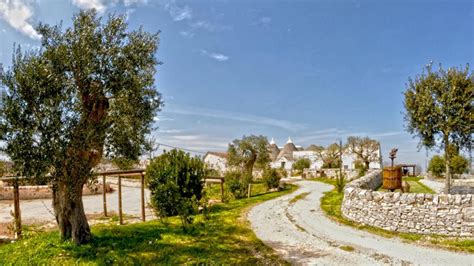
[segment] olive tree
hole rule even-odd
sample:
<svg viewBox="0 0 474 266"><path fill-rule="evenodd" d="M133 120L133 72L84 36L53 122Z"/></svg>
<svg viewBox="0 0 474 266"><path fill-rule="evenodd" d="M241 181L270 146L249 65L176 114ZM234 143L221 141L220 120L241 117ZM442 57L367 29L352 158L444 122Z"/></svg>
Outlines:
<svg viewBox="0 0 474 266"><path fill-rule="evenodd" d="M311 145L308 149L309 150L316 152L316 156L323 162L323 164L322 168L338 168L340 163L339 156L340 158L340 150L341 150L338 144L336 143L331 143L326 149L322 146Z"/></svg>
<svg viewBox="0 0 474 266"><path fill-rule="evenodd" d="M42 35L40 51L22 52L18 46L15 50L12 66L0 76L1 84L4 89L0 110L0 134L5 144L3 150L14 163L14 170L17 174L30 178L48 177L53 189L53 207L62 239L72 239L77 245L90 241L91 234L82 203L82 188L93 176L92 168L99 164L103 157L118 158L135 161L139 158L145 138L150 131L154 117L162 105L161 96L154 87L155 66L159 63L155 57L158 45L158 33L152 34L141 29L128 31L124 16L110 16L104 21L91 10L81 12L74 16L72 26L65 29L60 25L53 26L41 24L36 29Z"/></svg>
<svg viewBox="0 0 474 266"><path fill-rule="evenodd" d="M370 163L373 162L378 162L380 159L380 153L379 155L380 145L377 140L371 139L368 137L359 137L351 136L347 138L347 143L345 147L346 150L357 157L357 160L361 161L365 165L365 169L369 169Z"/></svg>
<svg viewBox="0 0 474 266"><path fill-rule="evenodd" d="M239 167L248 175L252 175L253 169L255 165L258 169L263 169L269 164L270 160L268 149L269 145L267 137L261 136L250 135L252 136L244 136L241 140L237 139L230 143L228 147L228 166L234 166Z"/></svg>
<svg viewBox="0 0 474 266"><path fill-rule="evenodd" d="M451 164L451 153L449 149L452 143L458 148L468 150L472 145L472 137L473 131L472 122L473 114L472 114L474 95L474 76L467 65L463 68L450 68L446 70L440 66L438 70L433 70L432 64L428 64L422 73L413 79L409 78L406 90L404 93L405 98L404 102L406 126L408 132L420 138L419 147L424 146L429 149L438 148L444 149L445 165L446 170L445 189L448 194L450 190L451 176L450 166Z"/></svg>

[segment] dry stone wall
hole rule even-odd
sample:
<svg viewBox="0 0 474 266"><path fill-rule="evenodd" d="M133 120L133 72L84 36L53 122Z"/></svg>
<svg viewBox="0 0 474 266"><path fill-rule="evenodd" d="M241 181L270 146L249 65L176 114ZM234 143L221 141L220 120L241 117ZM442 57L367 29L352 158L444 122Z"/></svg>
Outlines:
<svg viewBox="0 0 474 266"><path fill-rule="evenodd" d="M349 219L360 223L369 225L392 231L405 232L424 234L435 234L453 236L459 236L474 237L474 198L472 194L467 194L463 195L457 194L453 195L449 194L423 194L392 192L384 192L374 191L382 184L382 175L381 171L377 171L349 183L345 188L344 193L344 197L341 209L344 216Z"/></svg>

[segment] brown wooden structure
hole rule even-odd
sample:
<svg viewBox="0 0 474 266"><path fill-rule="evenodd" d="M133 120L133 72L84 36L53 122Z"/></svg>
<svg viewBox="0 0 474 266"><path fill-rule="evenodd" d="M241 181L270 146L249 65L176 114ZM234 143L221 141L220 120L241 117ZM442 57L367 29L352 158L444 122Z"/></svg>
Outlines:
<svg viewBox="0 0 474 266"><path fill-rule="evenodd" d="M402 169L402 172L404 176L416 176L416 165L414 164L399 164L398 167L399 165ZM410 169L412 170L410 173ZM404 173L406 172L407 174Z"/></svg>
<svg viewBox="0 0 474 266"><path fill-rule="evenodd" d="M395 166L393 167L385 167L383 170L383 188L389 190L393 191L396 189L401 189L402 187L402 168L399 166Z"/></svg>
<svg viewBox="0 0 474 266"><path fill-rule="evenodd" d="M102 176L102 182L103 190L102 188L103 208L104 216L107 216L107 208L106 185L106 176L113 176L118 177L118 194L119 222L122 226L123 222L122 199L122 177L134 177L139 176L140 180L141 196L140 200L141 206L141 215L142 221L146 220L145 191L145 180L144 182L145 169L134 169L130 170L118 170L98 172L94 173L95 176ZM19 190L19 180L24 179L24 177L10 176L8 177L0 177L0 181L10 182L13 184L14 202L14 217L15 223L14 228L16 239L21 238L22 231L20 203ZM224 201L224 177L206 177L204 181L207 183L219 183L221 191L221 201Z"/></svg>

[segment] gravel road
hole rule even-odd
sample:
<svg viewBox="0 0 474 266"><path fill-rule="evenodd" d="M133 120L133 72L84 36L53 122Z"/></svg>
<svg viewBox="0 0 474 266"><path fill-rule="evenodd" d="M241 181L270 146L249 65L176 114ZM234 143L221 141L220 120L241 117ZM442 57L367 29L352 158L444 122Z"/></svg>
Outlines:
<svg viewBox="0 0 474 266"><path fill-rule="evenodd" d="M407 265L413 264L418 265L474 265L474 255L459 253L407 244L395 239L389 239L335 223L325 216L320 208L320 199L325 191L332 190L332 186L323 183L310 181L301 181L295 183L301 187L292 194L265 202L252 208L248 214L248 218L256 235L268 245L275 249L283 258L293 264L342 265L374 265L384 264ZM301 193L309 193L306 197L293 203L289 201ZM344 248L354 250L350 251L343 250Z"/></svg>

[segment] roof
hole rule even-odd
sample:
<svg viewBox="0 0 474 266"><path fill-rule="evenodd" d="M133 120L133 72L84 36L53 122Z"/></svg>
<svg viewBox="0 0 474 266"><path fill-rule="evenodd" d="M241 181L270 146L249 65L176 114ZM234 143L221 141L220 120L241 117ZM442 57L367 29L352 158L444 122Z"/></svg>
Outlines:
<svg viewBox="0 0 474 266"><path fill-rule="evenodd" d="M228 155L226 152L207 152L204 157L204 158L208 156L208 155L212 155L226 159L227 159Z"/></svg>
<svg viewBox="0 0 474 266"><path fill-rule="evenodd" d="M289 142L285 144L283 148L278 155L276 159L277 160L283 157L284 157L289 160L293 160L293 152L298 150L297 149L296 146L291 142Z"/></svg>
<svg viewBox="0 0 474 266"><path fill-rule="evenodd" d="M273 144L270 144L269 149L269 154L271 161L272 161L276 160L280 152L280 149L278 147L275 143L271 143Z"/></svg>

